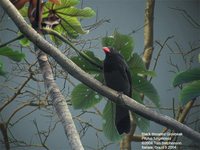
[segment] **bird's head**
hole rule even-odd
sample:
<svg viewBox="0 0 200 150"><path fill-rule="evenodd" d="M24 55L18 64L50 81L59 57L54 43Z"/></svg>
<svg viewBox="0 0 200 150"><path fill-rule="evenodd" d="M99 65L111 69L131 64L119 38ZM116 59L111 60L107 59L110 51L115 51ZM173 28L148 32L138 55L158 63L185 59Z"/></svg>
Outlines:
<svg viewBox="0 0 200 150"><path fill-rule="evenodd" d="M104 47L102 48L104 52L106 55L106 56L111 57L120 55L120 53L115 49L111 47Z"/></svg>
<svg viewBox="0 0 200 150"><path fill-rule="evenodd" d="M113 49L115 48L109 47L103 47L103 50L106 55L110 55L113 54L111 55L116 54L118 53L117 50Z"/></svg>
<svg viewBox="0 0 200 150"><path fill-rule="evenodd" d="M107 47L103 47L103 52L104 50L105 54L111 53L111 48Z"/></svg>
<svg viewBox="0 0 200 150"><path fill-rule="evenodd" d="M104 58L107 59L111 60L111 58L113 62L113 59L124 59L122 55L121 55L119 51L112 47L104 47L102 48L104 52L106 57Z"/></svg>

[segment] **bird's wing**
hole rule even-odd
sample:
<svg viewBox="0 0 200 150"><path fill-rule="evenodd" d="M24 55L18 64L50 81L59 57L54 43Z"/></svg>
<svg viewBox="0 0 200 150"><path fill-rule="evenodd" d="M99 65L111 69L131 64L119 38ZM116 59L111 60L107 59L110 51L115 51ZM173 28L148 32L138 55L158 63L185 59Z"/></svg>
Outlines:
<svg viewBox="0 0 200 150"><path fill-rule="evenodd" d="M131 74L129 70L128 65L124 62L125 65L119 65L119 68L118 68L121 74L124 78L124 79L128 81L130 85L130 88L129 95L127 96L131 97L132 95L132 83Z"/></svg>
<svg viewBox="0 0 200 150"><path fill-rule="evenodd" d="M128 79L130 84L130 88L129 97L132 97L132 80L130 71L128 67L126 67L126 71Z"/></svg>

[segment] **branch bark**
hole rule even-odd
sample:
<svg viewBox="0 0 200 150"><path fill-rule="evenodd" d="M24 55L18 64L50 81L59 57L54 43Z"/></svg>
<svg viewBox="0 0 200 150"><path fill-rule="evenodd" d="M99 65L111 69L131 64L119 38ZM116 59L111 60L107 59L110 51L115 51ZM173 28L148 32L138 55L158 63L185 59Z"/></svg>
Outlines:
<svg viewBox="0 0 200 150"><path fill-rule="evenodd" d="M8 139L7 125L5 123L1 122L0 123L0 129L3 136L4 141L6 150L10 150L9 137Z"/></svg>
<svg viewBox="0 0 200 150"><path fill-rule="evenodd" d="M148 108L143 105L136 102L136 101L125 95L117 92L107 87L92 77L92 76L85 72L81 69L69 59L65 57L65 55L61 53L61 51L49 43L34 30L30 27L16 9L8 0L1 0L0 3L3 8L6 12L11 18L18 27L23 34L36 45L44 52L54 58L57 63L66 71L72 75L74 77L91 88L107 98L113 102L116 103L120 104L132 111L148 119L158 123L169 128L173 129L177 132L182 132L184 136L185 136L200 144L199 142L200 140L200 133L197 132L185 125L179 122L174 119L156 112Z"/></svg>
<svg viewBox="0 0 200 150"><path fill-rule="evenodd" d="M145 64L147 69L149 68L153 52L153 20L154 12L155 0L147 0L146 3L145 14L145 18L144 25L145 23L144 30L144 49L143 60Z"/></svg>
<svg viewBox="0 0 200 150"><path fill-rule="evenodd" d="M59 117L63 125L65 133L69 141L70 145L73 150L82 150L84 149L80 140L80 139L79 135L77 131L74 123L70 112L68 106L64 97L60 91L59 88L55 82L52 71L51 66L48 61L48 58L46 54L39 49L37 49L39 65L42 72L45 83L46 86L48 90L53 103L54 108L55 107L57 114Z"/></svg>

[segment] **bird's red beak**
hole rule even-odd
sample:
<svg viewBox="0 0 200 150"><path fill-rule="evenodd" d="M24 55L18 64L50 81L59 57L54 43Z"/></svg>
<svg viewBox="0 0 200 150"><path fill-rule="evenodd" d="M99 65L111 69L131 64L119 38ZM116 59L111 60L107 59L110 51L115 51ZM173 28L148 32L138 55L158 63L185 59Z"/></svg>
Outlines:
<svg viewBox="0 0 200 150"><path fill-rule="evenodd" d="M107 47L103 47L103 51L106 53L110 53L110 49Z"/></svg>

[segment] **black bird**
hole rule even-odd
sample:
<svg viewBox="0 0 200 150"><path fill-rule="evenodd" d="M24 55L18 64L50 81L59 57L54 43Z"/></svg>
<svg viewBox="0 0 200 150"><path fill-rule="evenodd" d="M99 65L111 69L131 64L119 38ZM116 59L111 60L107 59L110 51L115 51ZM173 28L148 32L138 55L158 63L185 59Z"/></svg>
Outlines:
<svg viewBox="0 0 200 150"><path fill-rule="evenodd" d="M105 47L103 47L103 51L105 52L106 56L104 62L104 75L105 81L107 86L128 96L131 97L132 89L132 85L130 72L128 66L123 57L118 51L113 48ZM130 129L130 118L128 109L127 109L120 105L116 105L115 124L117 128L119 134L128 133L129 133Z"/></svg>

